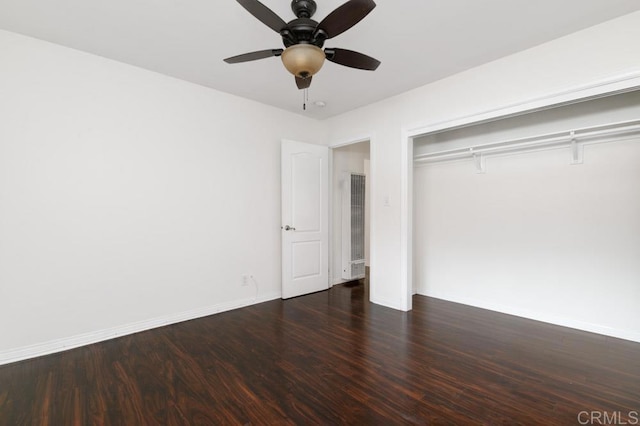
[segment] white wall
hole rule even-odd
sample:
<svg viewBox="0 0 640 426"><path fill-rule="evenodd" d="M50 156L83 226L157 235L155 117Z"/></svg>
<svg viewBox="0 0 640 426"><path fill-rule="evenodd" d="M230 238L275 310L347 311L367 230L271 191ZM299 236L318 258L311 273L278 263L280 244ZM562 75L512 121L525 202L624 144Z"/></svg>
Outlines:
<svg viewBox="0 0 640 426"><path fill-rule="evenodd" d="M332 149L333 154L332 169L333 167L332 186L332 256L331 261L332 279L331 285L339 284L348 281L342 279L342 185L345 173L362 173L366 174L365 166L369 159L369 142L362 142ZM367 245L369 240L368 231L368 211L369 202L365 197L365 249L366 265L369 265L368 252ZM369 187L369 182L367 182L366 189Z"/></svg>
<svg viewBox="0 0 640 426"><path fill-rule="evenodd" d="M404 130L420 127L427 127L465 117L483 114L513 106L529 104L552 95L567 93L582 87L593 86L596 92L602 81L624 81L624 76L640 74L640 63L637 46L640 39L640 13L634 13L484 65L395 97L328 120L330 144L343 143L350 140L359 140L362 135L371 135L371 163L373 178L371 233L372 243L371 298L373 302L401 309L410 309L409 289L406 284L404 259L410 251L408 237L403 230L406 187L404 168L408 161L404 148ZM383 202L389 200L388 206Z"/></svg>
<svg viewBox="0 0 640 426"><path fill-rule="evenodd" d="M260 104L105 59L0 30L0 250L0 362L69 346L163 323L280 296L280 142L282 138L318 143L325 142L322 123ZM241 287L241 274L253 273L258 286Z"/></svg>
<svg viewBox="0 0 640 426"><path fill-rule="evenodd" d="M420 294L624 338L640 341L640 315L637 310L640 299L640 172L640 139L585 146L585 164L571 166L569 149L550 150L487 158L487 174L476 174L472 163L464 160L415 167L415 212L414 216L415 280Z"/></svg>

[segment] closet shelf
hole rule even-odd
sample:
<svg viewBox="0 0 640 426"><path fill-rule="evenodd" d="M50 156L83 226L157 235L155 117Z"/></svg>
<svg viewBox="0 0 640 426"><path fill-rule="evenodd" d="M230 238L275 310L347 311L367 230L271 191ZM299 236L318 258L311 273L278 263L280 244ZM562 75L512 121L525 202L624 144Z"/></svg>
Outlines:
<svg viewBox="0 0 640 426"><path fill-rule="evenodd" d="M473 145L465 147L420 154L414 155L414 162L419 163L431 163L468 158L477 158L485 154L495 154L540 149L544 148L569 147L573 145L574 149L577 143L588 143L609 142L614 140L625 139L640 134L640 119L576 129L516 139L506 140L484 144Z"/></svg>

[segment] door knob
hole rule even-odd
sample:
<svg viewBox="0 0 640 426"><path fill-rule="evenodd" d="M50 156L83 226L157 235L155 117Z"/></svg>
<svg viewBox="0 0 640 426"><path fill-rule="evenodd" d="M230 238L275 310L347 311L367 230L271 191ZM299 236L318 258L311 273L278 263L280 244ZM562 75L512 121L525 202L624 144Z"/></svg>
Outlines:
<svg viewBox="0 0 640 426"><path fill-rule="evenodd" d="M293 231L297 230L293 227L288 226L290 225L286 225L284 228L285 231L293 230Z"/></svg>

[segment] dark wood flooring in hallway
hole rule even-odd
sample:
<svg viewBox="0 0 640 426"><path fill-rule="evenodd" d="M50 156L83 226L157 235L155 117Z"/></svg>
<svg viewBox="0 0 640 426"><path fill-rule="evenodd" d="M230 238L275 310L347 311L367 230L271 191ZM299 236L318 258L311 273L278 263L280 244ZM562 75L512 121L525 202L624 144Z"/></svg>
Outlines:
<svg viewBox="0 0 640 426"><path fill-rule="evenodd" d="M403 313L366 302L363 285L337 286L330 290L286 301L274 301L47 356L0 367L0 425L126 425L397 424L524 424L528 425L579 424L599 413L632 425L640 409L640 344L573 330L416 295L413 312Z"/></svg>

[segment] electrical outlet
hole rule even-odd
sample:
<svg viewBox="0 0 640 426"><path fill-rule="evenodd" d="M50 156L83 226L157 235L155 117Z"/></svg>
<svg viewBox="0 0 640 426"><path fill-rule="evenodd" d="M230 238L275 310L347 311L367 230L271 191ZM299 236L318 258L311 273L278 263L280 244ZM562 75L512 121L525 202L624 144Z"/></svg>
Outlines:
<svg viewBox="0 0 640 426"><path fill-rule="evenodd" d="M250 275L245 274L243 275L242 276L242 286L248 286L250 277Z"/></svg>

